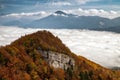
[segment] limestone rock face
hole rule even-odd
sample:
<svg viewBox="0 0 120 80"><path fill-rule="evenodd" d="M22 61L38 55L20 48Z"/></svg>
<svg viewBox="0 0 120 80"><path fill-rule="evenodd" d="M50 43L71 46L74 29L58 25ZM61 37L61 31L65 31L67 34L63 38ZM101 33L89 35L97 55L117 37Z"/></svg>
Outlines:
<svg viewBox="0 0 120 80"><path fill-rule="evenodd" d="M75 63L74 59L70 57L67 55L60 53L52 51L44 51L40 49L38 49L38 50L44 58L49 64L49 65L54 67L55 68L61 68L65 70L67 70L69 68L73 69L73 68L75 64Z"/></svg>

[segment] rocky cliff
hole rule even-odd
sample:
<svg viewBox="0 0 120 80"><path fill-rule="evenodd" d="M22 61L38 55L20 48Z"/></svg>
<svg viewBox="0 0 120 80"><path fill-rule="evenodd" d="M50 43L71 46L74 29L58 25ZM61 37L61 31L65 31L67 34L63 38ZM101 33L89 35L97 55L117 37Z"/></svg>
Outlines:
<svg viewBox="0 0 120 80"><path fill-rule="evenodd" d="M51 51L43 51L39 46L38 50L47 62L48 64L49 62L49 65L54 67L55 68L63 68L61 69L67 70L69 68L73 69L73 68L75 65L75 60L71 57L69 57L69 56L62 53Z"/></svg>

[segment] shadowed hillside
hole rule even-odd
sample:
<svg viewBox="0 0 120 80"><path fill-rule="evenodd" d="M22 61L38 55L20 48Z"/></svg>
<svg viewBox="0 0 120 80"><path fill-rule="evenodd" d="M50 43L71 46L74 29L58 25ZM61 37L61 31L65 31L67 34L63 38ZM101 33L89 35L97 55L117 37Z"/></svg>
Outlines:
<svg viewBox="0 0 120 80"><path fill-rule="evenodd" d="M117 71L110 70L103 67L93 62L92 62L81 56L78 56L71 52L62 42L58 37L56 37L49 32L47 31L38 31L38 32L24 36L13 42L9 45L0 48L0 80L120 80L120 72L116 70Z"/></svg>

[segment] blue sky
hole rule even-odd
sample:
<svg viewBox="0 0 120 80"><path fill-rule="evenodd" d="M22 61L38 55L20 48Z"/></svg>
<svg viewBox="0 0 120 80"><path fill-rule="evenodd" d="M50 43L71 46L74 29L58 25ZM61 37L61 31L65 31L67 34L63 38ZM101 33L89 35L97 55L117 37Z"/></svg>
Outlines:
<svg viewBox="0 0 120 80"><path fill-rule="evenodd" d="M53 11L67 9L74 9L78 8L87 9L96 9L111 10L120 11L120 0L0 0L0 14L13 13L22 12L26 12L41 11Z"/></svg>

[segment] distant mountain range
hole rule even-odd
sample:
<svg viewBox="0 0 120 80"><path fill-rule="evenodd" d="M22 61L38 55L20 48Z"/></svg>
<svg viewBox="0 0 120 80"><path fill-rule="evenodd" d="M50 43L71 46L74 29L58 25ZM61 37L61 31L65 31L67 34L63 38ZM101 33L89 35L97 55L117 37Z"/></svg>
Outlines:
<svg viewBox="0 0 120 80"><path fill-rule="evenodd" d="M105 18L97 16L81 16L70 14L68 14L64 12L60 11L56 11L56 12L48 16L41 19L34 20L30 22L31 21L22 21L21 23L21 20L17 20L17 21L15 20L3 23L2 24L2 25L9 26L18 26L26 28L28 27L33 28L53 28L60 29L64 28L69 29L85 29L96 30L109 31L116 32L120 32L120 17L112 19Z"/></svg>

